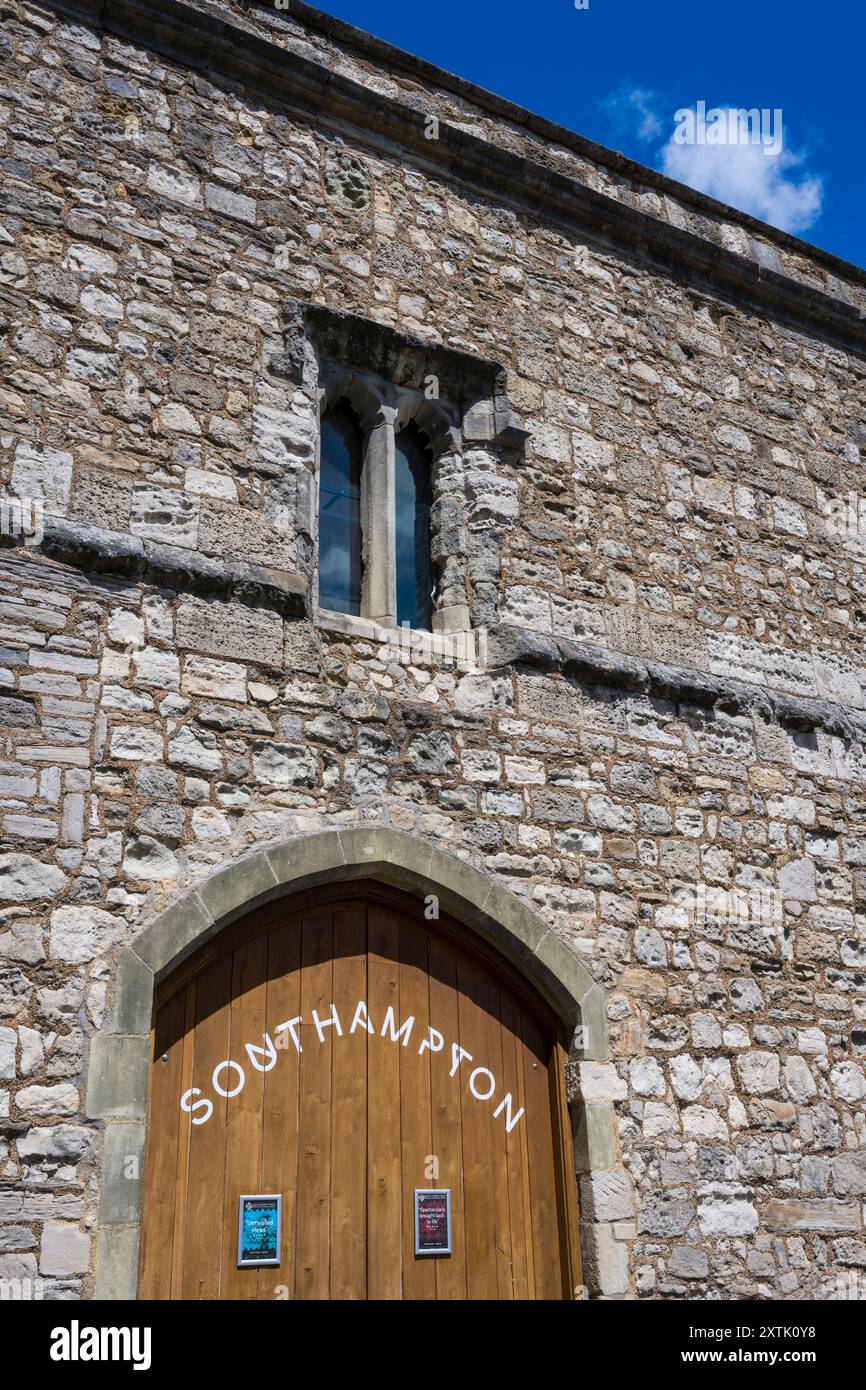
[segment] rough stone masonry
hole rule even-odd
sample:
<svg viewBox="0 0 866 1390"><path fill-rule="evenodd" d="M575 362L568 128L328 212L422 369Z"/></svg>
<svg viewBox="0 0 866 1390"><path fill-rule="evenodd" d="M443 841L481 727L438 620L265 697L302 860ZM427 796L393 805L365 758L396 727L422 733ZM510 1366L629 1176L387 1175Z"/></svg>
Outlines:
<svg viewBox="0 0 866 1390"><path fill-rule="evenodd" d="M86 1108L90 1042L112 1016L117 956L145 925L193 886L259 847L337 827L390 827L464 860L527 903L604 989L608 1035L589 1060L578 1036L568 1074L574 1106L612 1122L578 1138L585 1276L592 1298L830 1298L866 1279L866 544L856 525L840 530L838 502L860 492L866 433L866 273L574 136L300 4L5 0L0 13L0 459L4 497L43 503L40 536L2 535L0 571L0 1279L41 1279L45 1298L91 1296L98 1259L105 1130ZM395 392L441 378L456 409L437 483L434 556L449 623L487 644L485 660L405 659L372 623L322 617L315 602L317 421L325 362L357 372L368 361Z"/></svg>

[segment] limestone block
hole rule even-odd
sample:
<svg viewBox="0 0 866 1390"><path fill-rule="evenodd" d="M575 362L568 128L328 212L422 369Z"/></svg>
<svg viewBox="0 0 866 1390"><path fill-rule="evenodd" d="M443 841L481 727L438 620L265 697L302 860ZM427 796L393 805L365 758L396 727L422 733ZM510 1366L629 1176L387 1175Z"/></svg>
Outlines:
<svg viewBox="0 0 866 1390"><path fill-rule="evenodd" d="M253 747L253 769L257 780L266 786L280 787L315 786L317 774L317 763L315 751L302 745L271 743L255 743Z"/></svg>
<svg viewBox="0 0 866 1390"><path fill-rule="evenodd" d="M179 601L177 617L177 644L180 649L237 661L246 661L274 669L283 669L283 623L278 614L265 609L252 608L242 604L212 601L186 596Z"/></svg>
<svg viewBox="0 0 866 1390"><path fill-rule="evenodd" d="M802 1104L807 1102L816 1094L817 1088L816 1082L806 1061L801 1055L790 1055L785 1060L783 1070L785 1083L789 1096L795 1103Z"/></svg>
<svg viewBox="0 0 866 1390"><path fill-rule="evenodd" d="M188 695L218 696L225 700L245 703L247 697L246 688L246 667L238 663L193 656L184 661L181 689Z"/></svg>
<svg viewBox="0 0 866 1390"><path fill-rule="evenodd" d="M753 1234L758 1229L758 1213L753 1203L751 1190L734 1183L699 1184L698 1191L698 1221L703 1235L741 1236Z"/></svg>
<svg viewBox="0 0 866 1390"><path fill-rule="evenodd" d="M840 1063L833 1067L830 1074L830 1080L834 1095L841 1100L855 1103L863 1100L866 1095L866 1075L862 1064L852 1061Z"/></svg>
<svg viewBox="0 0 866 1390"><path fill-rule="evenodd" d="M665 1093L665 1081L662 1069L657 1060L653 1058L636 1058L629 1063L629 1080L631 1086L637 1095L663 1097Z"/></svg>
<svg viewBox="0 0 866 1390"><path fill-rule="evenodd" d="M682 1235L694 1219L696 1210L693 1199L681 1190L672 1189L657 1192L641 1198L638 1216L638 1229L643 1234L667 1237Z"/></svg>
<svg viewBox="0 0 866 1390"><path fill-rule="evenodd" d="M176 857L169 848L153 837L143 835L128 841L123 860L123 870L131 879L140 880L171 881L179 876L180 870Z"/></svg>
<svg viewBox="0 0 866 1390"><path fill-rule="evenodd" d="M628 1220L633 1217L635 1208L631 1180L628 1174L619 1168L604 1172L594 1172L582 1178L580 1184L582 1217L597 1222L608 1222Z"/></svg>
<svg viewBox="0 0 866 1390"><path fill-rule="evenodd" d="M674 1278L691 1280L708 1278L709 1263L707 1254L703 1251L687 1246L676 1246L671 1252L667 1262L668 1273Z"/></svg>
<svg viewBox="0 0 866 1390"><path fill-rule="evenodd" d="M130 532L147 540L196 549L198 542L199 516L199 499L191 497L180 489L141 482L136 482L133 487Z"/></svg>
<svg viewBox="0 0 866 1390"><path fill-rule="evenodd" d="M163 737L158 729L142 726L125 725L114 728L110 742L110 753L113 758L124 761L139 761L158 762L163 758Z"/></svg>
<svg viewBox="0 0 866 1390"><path fill-rule="evenodd" d="M151 191L162 197L190 208L202 206L200 181L188 172L180 169L152 162L148 167L147 186Z"/></svg>
<svg viewBox="0 0 866 1390"><path fill-rule="evenodd" d="M778 1089L780 1084L779 1058L776 1054L765 1052L751 1052L737 1057L736 1064L744 1089L752 1094L766 1094Z"/></svg>
<svg viewBox="0 0 866 1390"><path fill-rule="evenodd" d="M77 1088L67 1082L52 1086L32 1085L19 1091L16 1098L18 1109L27 1116L75 1115L79 1108L79 1097Z"/></svg>
<svg viewBox="0 0 866 1390"><path fill-rule="evenodd" d="M57 897L66 885L67 877L61 870L51 864L43 862L27 854L15 853L2 853L0 857L0 898L8 903L24 903Z"/></svg>
<svg viewBox="0 0 866 1390"><path fill-rule="evenodd" d="M816 901L814 860L807 855L797 860L790 861L779 870L779 895L784 900Z"/></svg>
<svg viewBox="0 0 866 1390"><path fill-rule="evenodd" d="M44 1127L35 1126L17 1140L18 1157L25 1163L39 1163L44 1159L61 1161L65 1163L76 1163L86 1154L94 1140L94 1131L83 1126L61 1124Z"/></svg>
<svg viewBox="0 0 866 1390"><path fill-rule="evenodd" d="M18 1037L16 1030L12 1028L0 1027L0 1080L14 1080L16 1076L16 1052Z"/></svg>
<svg viewBox="0 0 866 1390"><path fill-rule="evenodd" d="M316 423L309 413L298 413L279 410L269 406L259 405L253 408L252 417L253 441L256 451L265 461L290 469L311 464L315 456L316 438Z"/></svg>
<svg viewBox="0 0 866 1390"><path fill-rule="evenodd" d="M762 1210L762 1223L767 1230L782 1233L792 1231L812 1231L821 1233L846 1232L860 1232L860 1216L858 1203L815 1198L810 1200L778 1199L768 1202Z"/></svg>
<svg viewBox="0 0 866 1390"><path fill-rule="evenodd" d="M71 1223L47 1223L43 1229L41 1243L39 1268L42 1275L64 1276L88 1272L90 1264L90 1236Z"/></svg>
<svg viewBox="0 0 866 1390"><path fill-rule="evenodd" d="M627 1083L619 1077L613 1064L587 1061L577 1063L577 1070L580 1096L585 1103L592 1104L626 1099L628 1092Z"/></svg>
<svg viewBox="0 0 866 1390"><path fill-rule="evenodd" d="M263 512L208 497L201 497L198 545L201 551L227 561L244 561L275 569L293 570L295 563L295 535L285 526L278 526Z"/></svg>
<svg viewBox="0 0 866 1390"><path fill-rule="evenodd" d="M256 224L256 200L213 183L206 183L205 188L205 197L208 208L212 210L251 225Z"/></svg>
<svg viewBox="0 0 866 1390"><path fill-rule="evenodd" d="M842 1195L866 1195L866 1152L862 1151L838 1156L832 1160L833 1187L836 1193Z"/></svg>
<svg viewBox="0 0 866 1390"><path fill-rule="evenodd" d="M68 905L58 908L52 913L50 931L50 950L52 958L78 964L101 958L109 952L111 947L126 931L126 924L123 919L96 907Z"/></svg>
<svg viewBox="0 0 866 1390"><path fill-rule="evenodd" d="M158 687L162 691L178 691L180 682L179 667L179 659L175 653L150 646L146 646L133 654L133 664L136 682L141 685Z"/></svg>
<svg viewBox="0 0 866 1390"><path fill-rule="evenodd" d="M679 1098L684 1100L691 1101L696 1100L703 1086L703 1075L700 1068L692 1057L685 1055L673 1056L669 1062L672 1087Z"/></svg>
<svg viewBox="0 0 866 1390"><path fill-rule="evenodd" d="M46 511L61 515L65 514L68 502L72 476L73 456L71 452L38 446L22 440L16 447L12 469L11 490L16 497L43 500Z"/></svg>
<svg viewBox="0 0 866 1390"><path fill-rule="evenodd" d="M612 1225L602 1223L581 1225L584 1275L591 1294L609 1297L625 1295L629 1291L628 1268L628 1245L616 1240Z"/></svg>

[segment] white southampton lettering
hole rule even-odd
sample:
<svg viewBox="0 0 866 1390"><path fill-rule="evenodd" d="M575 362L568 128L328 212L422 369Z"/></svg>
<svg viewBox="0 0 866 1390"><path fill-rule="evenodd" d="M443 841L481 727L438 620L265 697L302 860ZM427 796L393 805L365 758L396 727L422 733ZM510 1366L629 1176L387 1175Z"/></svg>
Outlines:
<svg viewBox="0 0 866 1390"><path fill-rule="evenodd" d="M299 1029L304 1020L301 1015L276 1025L276 1044L268 1033L263 1034L263 1043L245 1043L245 1051L253 1068L261 1072L268 1072L278 1063L278 1054L292 1046L299 1055L304 1050ZM494 1072L483 1066L477 1066L468 1073L467 1086L470 1095L481 1104L497 1100L493 1114L495 1119L504 1114L505 1133L511 1133L526 1111L523 1106L515 1111L512 1092L497 1097L498 1084ZM377 1030L364 1000L358 1000L348 1033L349 1038L358 1030L409 1048L416 1019L412 1014L398 1025L393 1005L387 1009L381 1029ZM231 1099L242 1093L247 1074L239 1062L226 1058L214 1067L210 1080L213 1091L222 1098ZM208 1122L215 1107L199 1087L191 1087L180 1097L180 1109L191 1116L191 1125L201 1125ZM336 1005L332 1002L328 1011L312 1011L312 1026L320 1046L330 1037L335 1041L344 1037L344 1031ZM417 1054L445 1052L445 1036L430 1025L417 1046ZM456 1042L450 1045L449 1078L460 1078L462 1062L471 1063L476 1059Z"/></svg>
<svg viewBox="0 0 866 1390"><path fill-rule="evenodd" d="M386 1036L386 1029L389 1030L389 1034L392 1041L398 1041L404 1033L403 1042L404 1048L408 1045L411 1032L415 1019L412 1015L402 1024L399 1030L395 1030L395 1016L393 1007L388 1007L380 1036Z"/></svg>

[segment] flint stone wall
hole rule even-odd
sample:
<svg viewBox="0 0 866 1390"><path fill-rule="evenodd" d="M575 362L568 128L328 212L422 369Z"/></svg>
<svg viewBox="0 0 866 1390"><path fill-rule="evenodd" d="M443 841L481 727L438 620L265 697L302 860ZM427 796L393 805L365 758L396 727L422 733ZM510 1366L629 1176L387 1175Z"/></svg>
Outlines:
<svg viewBox="0 0 866 1390"><path fill-rule="evenodd" d="M826 501L858 490L864 443L863 273L690 194L569 144L506 107L306 12L198 6L201 33L228 22L271 44L285 103L216 79L123 33L124 6L107 4L104 21L9 0L0 33L0 467L8 494L45 500L43 545L0 550L0 1278L43 1277L49 1298L91 1294L104 1138L84 1112L89 1040L111 1014L116 956L144 924L196 882L253 847L316 829L381 823L452 851L527 901L608 992L608 1062L573 1059L569 1081L576 1103L613 1106L617 1128L603 1163L580 1183L588 1285L594 1297L820 1297L866 1265L866 761L860 727L866 686L863 537L833 530ZM313 609L317 388L315 335L296 332L299 302L394 332L415 367L442 350L504 373L508 396L454 461L453 483L473 626L490 630L486 667L406 664L370 630L319 621ZM423 159L392 133L401 111L441 118L440 140L477 139L659 224L616 236L547 214L542 176L535 207L478 190L466 167ZM297 111L318 71L383 98L366 127ZM710 245L763 270L738 298L697 271ZM666 268L637 242L675 229L683 260ZM743 898L773 904L768 922L742 910ZM734 909L696 911L713 891ZM811 327L790 322L798 291ZM789 308L770 311L767 284Z"/></svg>

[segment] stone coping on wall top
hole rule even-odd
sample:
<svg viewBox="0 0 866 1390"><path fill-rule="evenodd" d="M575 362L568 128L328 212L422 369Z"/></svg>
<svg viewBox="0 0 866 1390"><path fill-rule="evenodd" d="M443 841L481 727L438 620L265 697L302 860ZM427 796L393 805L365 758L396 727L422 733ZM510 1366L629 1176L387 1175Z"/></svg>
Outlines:
<svg viewBox="0 0 866 1390"><path fill-rule="evenodd" d="M755 302L801 331L825 333L834 341L860 352L866 350L866 275L852 267L839 266L863 301L859 306L841 297L842 284L828 275L822 289L774 269L757 249L754 260L539 164L442 121L436 141L426 138L426 114L263 38L203 5L197 8L174 0L152 0L144 7L130 0L41 0L47 8L88 22L203 73L211 80L229 79L267 97L274 107L329 126L353 126L388 157L398 151L411 152L425 168L524 208L550 222L649 256L666 271L685 269L734 300ZM815 265L823 258L807 248Z"/></svg>
<svg viewBox="0 0 866 1390"><path fill-rule="evenodd" d="M274 0L218 0L212 8L235 10L261 9L280 20L294 19L303 27L320 34L342 48L364 54L385 67L399 70L424 83L453 93L480 110L502 118L553 145L569 149L637 183L654 188L717 219L742 225L766 239L827 267L842 276L866 284L866 270L812 244L625 156L463 77L300 0L288 0L289 12L274 9Z"/></svg>

